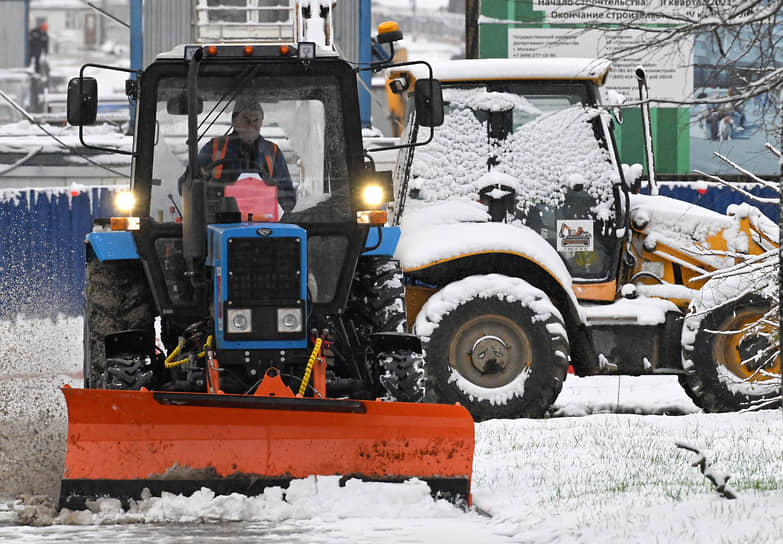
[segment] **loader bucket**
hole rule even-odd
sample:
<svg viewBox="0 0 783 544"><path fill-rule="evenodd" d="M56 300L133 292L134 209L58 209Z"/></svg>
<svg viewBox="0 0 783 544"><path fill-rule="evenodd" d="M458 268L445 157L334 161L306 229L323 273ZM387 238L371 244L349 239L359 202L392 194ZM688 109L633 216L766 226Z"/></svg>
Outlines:
<svg viewBox="0 0 783 544"><path fill-rule="evenodd" d="M339 475L374 481L400 482L415 477L427 482L433 492L455 499L469 500L474 444L474 423L468 411L463 406L329 399L262 397L221 394L75 389L64 387L68 413L67 451L59 505L80 510L88 499L106 496L120 498L126 505L129 499L139 498L146 487L154 496L166 492L189 494L205 486L218 494L239 493L256 496L269 486L286 486L291 480L312 475Z"/></svg>

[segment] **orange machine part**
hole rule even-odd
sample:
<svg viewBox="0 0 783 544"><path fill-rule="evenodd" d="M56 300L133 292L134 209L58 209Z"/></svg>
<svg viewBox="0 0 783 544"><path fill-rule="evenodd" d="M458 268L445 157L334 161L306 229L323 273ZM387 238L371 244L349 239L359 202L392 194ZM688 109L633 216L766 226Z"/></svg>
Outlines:
<svg viewBox="0 0 783 544"><path fill-rule="evenodd" d="M345 475L370 480L400 481L411 478L463 481L469 491L474 447L474 421L463 406L327 399L258 397L237 395L77 389L63 388L68 410L68 431L62 494L75 493L83 483L100 482L97 488L114 497L111 486L156 482L157 487L167 489L166 483L178 480L243 480L303 478L312 475Z"/></svg>

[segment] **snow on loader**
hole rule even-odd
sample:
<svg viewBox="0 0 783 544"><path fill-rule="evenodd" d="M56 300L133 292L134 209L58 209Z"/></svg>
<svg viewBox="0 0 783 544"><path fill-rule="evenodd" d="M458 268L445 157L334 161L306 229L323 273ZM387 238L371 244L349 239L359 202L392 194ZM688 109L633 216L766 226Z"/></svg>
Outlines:
<svg viewBox="0 0 783 544"><path fill-rule="evenodd" d="M731 206L725 215L656 194L652 162L649 195L639 194L641 167L621 165L613 137L611 113L599 104L599 92L609 70L609 61L598 59L480 59L433 64L434 74L442 83L445 119L430 146L402 149L395 168L394 223L403 227L396 254L404 269L409 320L424 344L428 401L463 403L476 419L543 416L559 394L570 364L579 376L676 374L689 397L706 411L729 411L751 406L779 406L780 363L771 313L775 296L760 277L738 266L747 257L776 253L779 227L750 205ZM392 69L387 73L396 89L410 88L421 71ZM403 141L417 141L416 112L410 110ZM711 278L707 274L736 266L735 277ZM647 93L644 70L637 71L642 96Z"/></svg>
<svg viewBox="0 0 783 544"><path fill-rule="evenodd" d="M63 388L68 410L68 440L60 506L79 509L88 499L108 495L127 501L148 492L190 493L205 485L219 493L259 494L266 487L313 475L337 475L392 483L416 477L429 483L434 493L468 501L474 441L473 421L464 406L418 404L423 395L420 343L407 329L400 265L391 257L399 232L386 225L384 208L391 195L390 176L377 173L363 151L355 69L324 42L317 43L298 33L298 40L185 45L161 55L126 87L137 111L131 192L117 195L127 214L98 222L87 238L85 309L84 389ZM261 135L274 160L261 158L257 139L245 164L223 151L238 103L250 100L254 114L264 117ZM69 122L79 126L83 145L100 148L81 127L95 121L98 85L84 70L108 68L87 64L69 86ZM437 126L442 115L438 81L421 82L417 94L422 125ZM402 34L389 23L378 40L390 44ZM330 22L323 9L308 20L310 27ZM296 21L308 19L309 9L297 14ZM288 186L296 192L282 198Z"/></svg>

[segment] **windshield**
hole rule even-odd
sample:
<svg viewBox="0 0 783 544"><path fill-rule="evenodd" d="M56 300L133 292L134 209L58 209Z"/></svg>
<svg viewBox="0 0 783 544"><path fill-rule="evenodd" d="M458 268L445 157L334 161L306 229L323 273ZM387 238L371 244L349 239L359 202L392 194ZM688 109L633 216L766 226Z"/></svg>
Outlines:
<svg viewBox="0 0 783 544"><path fill-rule="evenodd" d="M243 220L282 221L340 222L350 218L344 136L337 78L303 75L279 77L267 75L257 76L251 71L240 78L236 74L200 76L198 81L200 110L198 117L198 135L199 167L207 185L208 222L221 222L221 212L238 212ZM162 77L159 82L157 94L155 139L150 213L157 221L175 221L182 210L181 186L188 163L186 89L184 77ZM334 196L345 196L335 203Z"/></svg>
<svg viewBox="0 0 783 544"><path fill-rule="evenodd" d="M491 188L498 187L497 195L506 195L504 216L492 219L532 227L559 252L575 277L598 279L610 274L609 263L601 254L614 252L613 223L615 212L615 185L620 184L620 176L600 121L600 112L594 105L586 85L575 83L499 82L487 84L443 85L445 119L430 145L418 147L411 153L401 154L395 173L396 190L407 180L404 210L399 222L405 228L406 219L412 218L418 226L425 220L443 221L443 214L423 211L447 202L464 202L461 210L475 209L482 201L487 212ZM566 234L570 231L591 234L589 245ZM418 135L419 142L429 135L425 131ZM476 213L468 213L470 220L476 220ZM449 216L448 221L461 221L457 217Z"/></svg>

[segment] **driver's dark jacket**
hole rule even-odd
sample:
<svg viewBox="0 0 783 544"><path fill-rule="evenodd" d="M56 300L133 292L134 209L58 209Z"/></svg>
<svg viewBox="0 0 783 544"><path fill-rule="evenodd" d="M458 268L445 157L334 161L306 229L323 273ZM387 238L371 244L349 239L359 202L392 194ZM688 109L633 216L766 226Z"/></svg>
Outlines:
<svg viewBox="0 0 783 544"><path fill-rule="evenodd" d="M259 136L253 144L246 144L239 137L237 133L233 132L226 136L214 138L201 148L198 157L200 167L204 169L215 161L221 160L221 164L213 168L212 178L227 182L234 181L239 173L250 172L258 173L267 185L276 185L278 189L278 202L285 212L290 212L296 205L296 193L283 154L277 145Z"/></svg>

